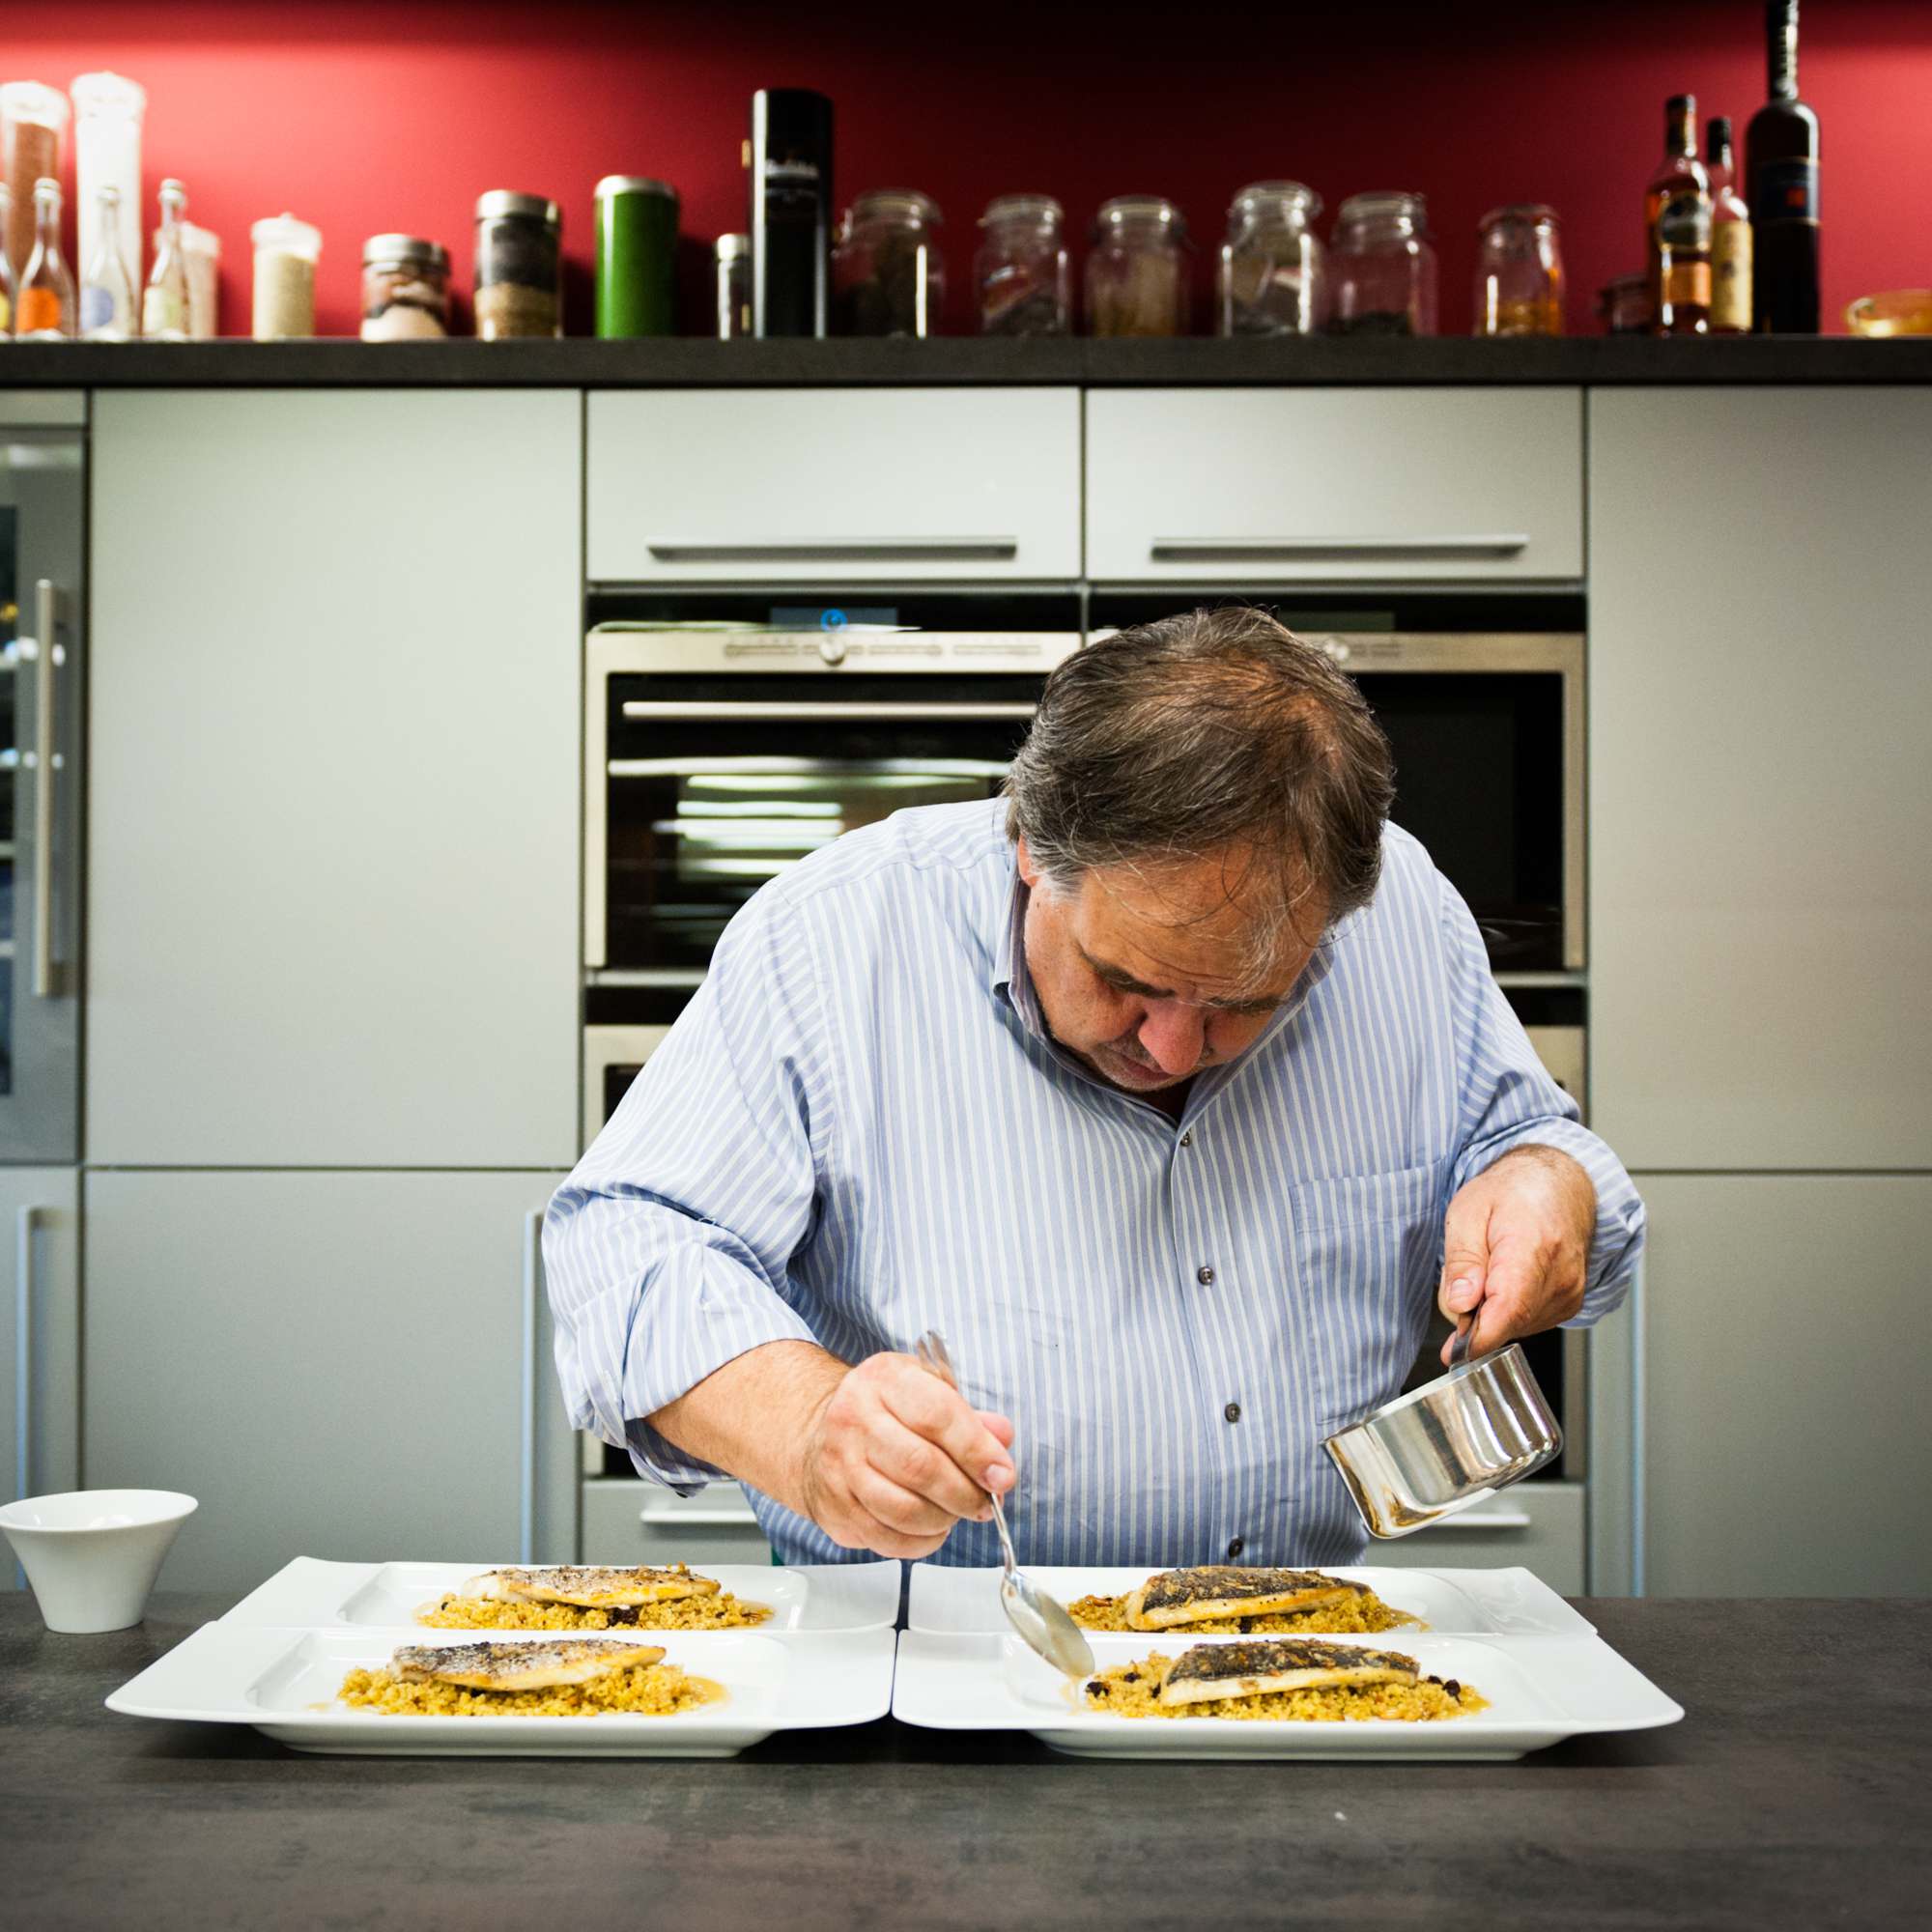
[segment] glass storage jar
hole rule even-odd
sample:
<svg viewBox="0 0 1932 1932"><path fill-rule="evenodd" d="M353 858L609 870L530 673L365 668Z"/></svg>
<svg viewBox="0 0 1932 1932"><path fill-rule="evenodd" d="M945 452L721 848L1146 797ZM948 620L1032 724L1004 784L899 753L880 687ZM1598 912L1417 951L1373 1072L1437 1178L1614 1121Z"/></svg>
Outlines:
<svg viewBox="0 0 1932 1932"><path fill-rule="evenodd" d="M1604 286L1599 294L1598 312L1607 334L1649 334L1656 315L1647 272L1638 272L1614 278Z"/></svg>
<svg viewBox="0 0 1932 1932"><path fill-rule="evenodd" d="M1093 247L1086 266L1086 304L1089 332L1097 337L1167 337L1186 334L1189 311L1187 263L1189 248L1184 219L1176 205L1162 197L1134 195L1113 198L1100 208L1093 228Z"/></svg>
<svg viewBox="0 0 1932 1932"><path fill-rule="evenodd" d="M450 260L447 250L434 241L399 233L369 238L362 253L362 341L442 338L448 334L448 283Z"/></svg>
<svg viewBox="0 0 1932 1932"><path fill-rule="evenodd" d="M1064 240L1064 213L1059 201L1043 194L1020 193L995 197L980 220L984 239L975 258L974 275L979 329L983 334L1016 336L1063 336L1071 332L1071 261Z"/></svg>
<svg viewBox="0 0 1932 1932"><path fill-rule="evenodd" d="M1428 235L1425 196L1406 192L1373 192L1349 197L1339 210L1329 259L1331 293L1330 334L1435 335L1438 308L1438 264Z"/></svg>
<svg viewBox="0 0 1932 1932"><path fill-rule="evenodd" d="M752 266L749 236L742 234L725 234L717 238L714 252L716 338L726 341L747 336L751 333Z"/></svg>
<svg viewBox="0 0 1932 1932"><path fill-rule="evenodd" d="M1300 183L1278 181L1253 184L1239 191L1229 209L1227 238L1221 247L1217 283L1217 332L1224 337L1263 334L1308 334L1318 331L1325 319L1325 251L1311 226L1323 208L1320 196Z"/></svg>
<svg viewBox="0 0 1932 1932"><path fill-rule="evenodd" d="M71 115L66 95L36 81L13 81L0 86L0 167L10 191L11 205L4 242L17 285L22 279L36 242L35 193L40 179L59 180L62 135Z"/></svg>
<svg viewBox="0 0 1932 1932"><path fill-rule="evenodd" d="M852 336L928 336L938 333L945 290L945 270L934 233L944 220L937 205L915 189L882 189L857 196L841 222L832 256L836 332Z"/></svg>
<svg viewBox="0 0 1932 1932"><path fill-rule="evenodd" d="M543 196L500 190L482 194L475 207L474 307L476 333L483 339L554 337L562 335L560 213L554 202Z"/></svg>
<svg viewBox="0 0 1932 1932"><path fill-rule="evenodd" d="M1564 278L1556 214L1548 206L1517 205L1492 210L1481 218L1474 288L1474 334L1502 336L1561 336L1564 332Z"/></svg>
<svg viewBox="0 0 1932 1932"><path fill-rule="evenodd" d="M322 239L318 229L286 213L255 222L250 230L254 249L252 332L257 341L308 337L315 332L315 278Z"/></svg>

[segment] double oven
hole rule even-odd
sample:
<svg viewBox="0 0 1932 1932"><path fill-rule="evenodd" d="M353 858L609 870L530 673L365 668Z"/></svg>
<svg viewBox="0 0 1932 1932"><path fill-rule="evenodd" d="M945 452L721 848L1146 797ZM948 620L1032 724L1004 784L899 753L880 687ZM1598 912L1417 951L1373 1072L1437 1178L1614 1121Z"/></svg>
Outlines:
<svg viewBox="0 0 1932 1932"><path fill-rule="evenodd" d="M1581 598L1537 591L1389 589L1302 593L1159 588L887 586L828 582L810 586L605 586L591 591L585 648L583 1139L593 1138L702 980L712 948L734 912L764 883L844 832L906 807L996 796L1052 668L1097 636L1208 601L1262 604L1324 651L1360 685L1393 744L1397 778L1396 820L1420 838L1473 908L1497 977L1551 1073L1584 1100L1583 612ZM1579 1475L1584 1435L1579 1338L1551 1334L1529 1344L1540 1380L1559 1406L1571 1449L1555 1474ZM620 1452L611 1452L611 1474L629 1473Z"/></svg>

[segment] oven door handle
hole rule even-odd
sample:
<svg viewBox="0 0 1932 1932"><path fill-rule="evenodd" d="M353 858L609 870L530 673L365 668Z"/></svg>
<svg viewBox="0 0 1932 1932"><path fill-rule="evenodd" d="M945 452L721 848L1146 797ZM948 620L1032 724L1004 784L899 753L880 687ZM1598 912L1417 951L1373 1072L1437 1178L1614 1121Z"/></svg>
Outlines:
<svg viewBox="0 0 1932 1932"><path fill-rule="evenodd" d="M662 562L715 563L810 560L845 561L943 559L1011 560L1019 554L1017 537L991 535L852 536L802 541L745 539L726 542L696 541L666 538L648 539L645 546L652 556Z"/></svg>
<svg viewBox="0 0 1932 1932"><path fill-rule="evenodd" d="M889 720L937 722L1032 719L1037 707L1026 701L943 704L892 701L813 703L810 702L687 700L626 700L621 713L628 720L669 720L710 722L732 722L748 720L786 720L800 723Z"/></svg>
<svg viewBox="0 0 1932 1932"><path fill-rule="evenodd" d="M1504 556L1520 554L1529 546L1529 536L1521 532L1405 535L1319 535L1269 537L1156 537L1151 541L1150 554L1152 561L1335 557L1362 556L1388 557L1475 554Z"/></svg>

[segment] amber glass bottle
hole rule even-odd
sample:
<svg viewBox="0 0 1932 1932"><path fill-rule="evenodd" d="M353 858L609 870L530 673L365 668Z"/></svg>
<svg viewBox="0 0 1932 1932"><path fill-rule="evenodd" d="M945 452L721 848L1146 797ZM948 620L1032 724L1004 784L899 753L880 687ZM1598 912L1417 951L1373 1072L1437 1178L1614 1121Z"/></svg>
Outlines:
<svg viewBox="0 0 1932 1932"><path fill-rule="evenodd" d="M1708 333L1710 320L1712 204L1707 174L1696 156L1696 109L1694 96L1673 96L1666 104L1665 154L1645 190L1650 287L1655 307L1654 331L1661 334Z"/></svg>

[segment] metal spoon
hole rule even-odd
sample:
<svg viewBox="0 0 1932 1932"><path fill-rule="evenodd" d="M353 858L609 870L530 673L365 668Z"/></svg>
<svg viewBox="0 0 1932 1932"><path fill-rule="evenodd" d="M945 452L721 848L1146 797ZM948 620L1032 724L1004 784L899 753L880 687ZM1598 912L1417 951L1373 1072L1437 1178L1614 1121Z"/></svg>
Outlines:
<svg viewBox="0 0 1932 1932"><path fill-rule="evenodd" d="M1000 1588L1001 1604L1012 1629L1035 1653L1070 1678L1085 1678L1096 1668L1091 1646L1065 1607L1019 1570L1001 1500L988 1492L1005 1563ZM921 1365L958 1391L959 1383L942 1336L930 1329L919 1338L914 1353Z"/></svg>

